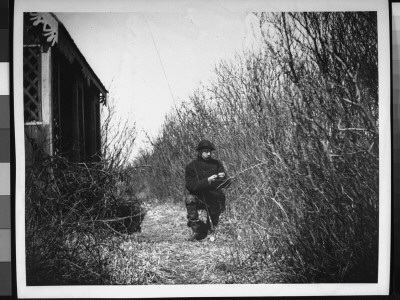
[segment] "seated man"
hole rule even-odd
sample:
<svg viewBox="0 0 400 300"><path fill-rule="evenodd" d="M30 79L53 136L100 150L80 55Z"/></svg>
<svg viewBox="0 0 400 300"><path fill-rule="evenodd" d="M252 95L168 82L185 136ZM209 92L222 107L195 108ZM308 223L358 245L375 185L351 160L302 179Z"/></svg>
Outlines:
<svg viewBox="0 0 400 300"><path fill-rule="evenodd" d="M201 224L205 224L199 218L198 209L206 209L207 213L207 226L209 231L213 232L214 228L218 223L220 214L225 210L225 195L221 188L230 186L230 180L227 176L224 168L221 162L215 159L211 158L211 151L215 150L214 144L207 140L201 140L196 149L198 152L197 158L191 162L186 167L185 174L186 188L189 193L185 199L185 203L187 210L188 226L192 228L193 233L189 240L199 240L205 238L208 233L202 230Z"/></svg>

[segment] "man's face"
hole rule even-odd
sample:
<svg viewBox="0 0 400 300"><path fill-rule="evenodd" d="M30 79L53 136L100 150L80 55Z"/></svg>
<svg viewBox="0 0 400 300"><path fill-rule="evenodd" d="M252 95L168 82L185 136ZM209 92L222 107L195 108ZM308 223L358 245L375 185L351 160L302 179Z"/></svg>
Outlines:
<svg viewBox="0 0 400 300"><path fill-rule="evenodd" d="M200 154L201 158L205 160L209 160L211 157L211 150L209 149L204 149L200 150L201 153Z"/></svg>

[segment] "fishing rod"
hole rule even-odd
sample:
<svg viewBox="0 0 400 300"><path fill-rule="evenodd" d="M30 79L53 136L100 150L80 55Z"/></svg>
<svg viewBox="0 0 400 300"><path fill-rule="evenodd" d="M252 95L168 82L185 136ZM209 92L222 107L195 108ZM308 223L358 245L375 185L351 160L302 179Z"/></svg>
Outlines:
<svg viewBox="0 0 400 300"><path fill-rule="evenodd" d="M263 162L256 164L239 172L238 172L232 176L230 176L227 178L220 184L219 183L218 187L215 189L218 190L229 181L250 170L260 166L267 163L267 161L263 161Z"/></svg>
<svg viewBox="0 0 400 300"><path fill-rule="evenodd" d="M259 166L267 163L268 162L264 161L263 162L256 164L248 168L244 169L239 172L238 172L232 176L231 176L227 178L220 184L219 183L218 187L215 189L218 190L229 181L236 177L237 177L246 172ZM210 213L208 209L207 204L204 197L204 193L202 196L202 199L199 201L202 201L205 207L206 211L207 218L210 224L210 228L215 234L215 228L211 219ZM211 238L210 236L210 240L212 243L215 239L215 237L213 235ZM196 171L196 173L198 179L198 175Z"/></svg>

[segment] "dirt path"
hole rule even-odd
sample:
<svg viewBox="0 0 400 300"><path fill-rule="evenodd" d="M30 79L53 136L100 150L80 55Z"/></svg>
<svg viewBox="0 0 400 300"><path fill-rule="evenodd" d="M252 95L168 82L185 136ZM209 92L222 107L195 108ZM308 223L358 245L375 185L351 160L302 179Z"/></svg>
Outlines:
<svg viewBox="0 0 400 300"><path fill-rule="evenodd" d="M164 203L162 204L153 204L146 207L147 213L142 224L142 231L133 235L122 245L123 251L121 256L113 258L114 262L113 280L115 284L215 284L238 283L271 283L270 272L264 268L254 273L254 268L247 268L239 262L244 260L243 256L239 259L234 243L227 233L229 227L223 215L214 242L207 238L201 241L189 242L188 238L192 230L186 226L186 210L183 204ZM201 218L205 221L205 214L201 214Z"/></svg>
<svg viewBox="0 0 400 300"><path fill-rule="evenodd" d="M162 204L152 207L148 207L148 212L142 224L142 231L138 238L138 242L153 244L159 255L159 263L157 267L157 276L162 282L158 283L182 284L209 283L227 283L232 281L230 274L226 272L231 258L229 252L229 247L228 242L223 234L216 234L216 239L213 243L207 238L201 241L189 242L188 239L191 233L191 229L186 226L186 211L184 205L168 204ZM205 217L203 214L203 221Z"/></svg>

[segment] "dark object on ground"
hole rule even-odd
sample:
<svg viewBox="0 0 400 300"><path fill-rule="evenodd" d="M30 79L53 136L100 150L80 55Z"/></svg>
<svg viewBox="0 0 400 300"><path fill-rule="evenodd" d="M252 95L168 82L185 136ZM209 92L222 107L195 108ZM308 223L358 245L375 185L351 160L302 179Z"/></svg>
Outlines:
<svg viewBox="0 0 400 300"><path fill-rule="evenodd" d="M201 220L197 220L199 221L193 222L189 221L188 224L189 227L191 227L193 232L188 241L201 240L207 237L208 231L208 227L206 223Z"/></svg>
<svg viewBox="0 0 400 300"><path fill-rule="evenodd" d="M117 218L125 218L119 221L113 222L112 227L117 231L121 233L127 234L131 234L135 232L141 232L141 224L143 220L146 213L142 208L141 210L136 203L130 203L126 202L120 204L117 209Z"/></svg>

